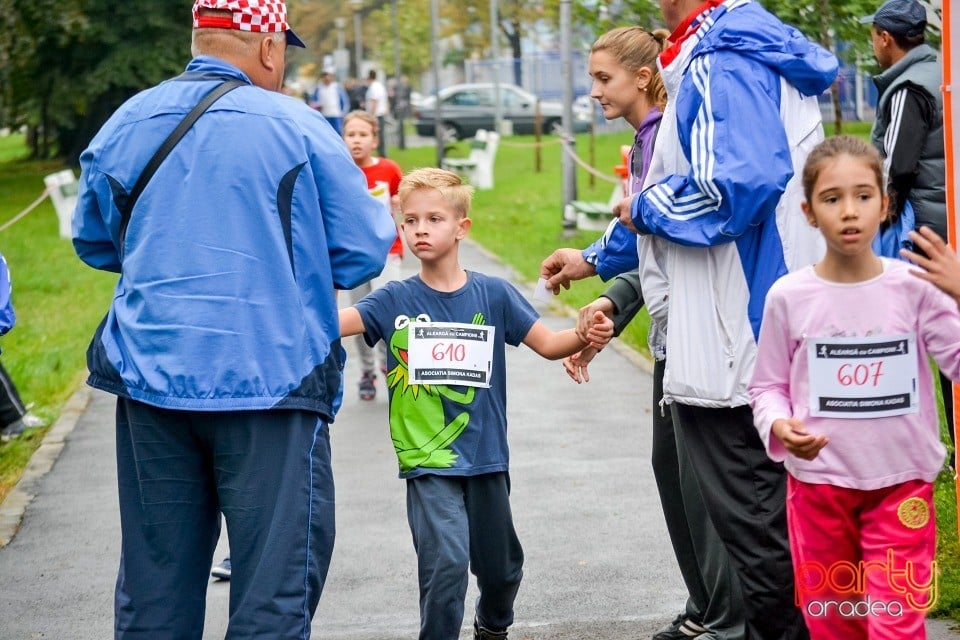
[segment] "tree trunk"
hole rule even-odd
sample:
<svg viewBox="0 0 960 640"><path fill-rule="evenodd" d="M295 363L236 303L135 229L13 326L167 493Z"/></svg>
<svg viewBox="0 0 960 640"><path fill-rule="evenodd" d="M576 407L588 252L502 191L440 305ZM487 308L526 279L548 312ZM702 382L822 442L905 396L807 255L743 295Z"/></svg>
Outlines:
<svg viewBox="0 0 960 640"><path fill-rule="evenodd" d="M40 158L47 159L50 157L49 148L49 96L44 96L41 101L40 118Z"/></svg>
<svg viewBox="0 0 960 640"><path fill-rule="evenodd" d="M26 138L26 142L30 150L30 154L29 155L30 159L35 160L39 159L38 138L38 130L37 126L32 124L27 126Z"/></svg>
<svg viewBox="0 0 960 640"><path fill-rule="evenodd" d="M82 151L86 149L93 137L112 114L124 101L133 95L133 91L124 92L114 91L101 95L89 105L86 114L73 120L69 125L61 125L56 132L56 141L59 153L64 158L66 165L75 167L79 166L79 158Z"/></svg>
<svg viewBox="0 0 960 640"><path fill-rule="evenodd" d="M839 80L835 80L831 86L831 98L833 106L835 122L834 131L834 135L840 135L842 132L842 124L843 116L839 88Z"/></svg>
<svg viewBox="0 0 960 640"><path fill-rule="evenodd" d="M831 14L828 0L817 0L820 17L820 44L829 51L833 52L829 30ZM831 97L834 113L834 126L835 134L839 134L842 127L842 110L839 95L839 88L838 79L831 84Z"/></svg>
<svg viewBox="0 0 960 640"><path fill-rule="evenodd" d="M512 52L513 60L514 82L517 86L523 86L522 81L522 58L521 37L520 24L516 21L511 21L512 32L508 32L504 31L510 45Z"/></svg>

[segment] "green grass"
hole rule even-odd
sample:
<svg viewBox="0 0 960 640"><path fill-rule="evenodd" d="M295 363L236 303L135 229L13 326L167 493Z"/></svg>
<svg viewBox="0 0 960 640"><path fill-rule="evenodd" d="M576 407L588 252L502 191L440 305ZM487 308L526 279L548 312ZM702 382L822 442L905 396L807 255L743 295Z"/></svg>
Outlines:
<svg viewBox="0 0 960 640"><path fill-rule="evenodd" d="M28 150L24 143L24 137L21 135L9 135L7 136L0 136L0 163L5 163L14 160L18 160L28 155Z"/></svg>
<svg viewBox="0 0 960 640"><path fill-rule="evenodd" d="M57 416L63 403L82 381L85 368L85 350L94 329L108 306L115 276L88 268L75 257L70 240L59 238L57 219L53 206L48 198L28 215L0 233L0 247L9 264L13 285L13 300L18 322L13 330L1 339L2 360L26 403L34 403L34 412L50 421ZM0 226L11 219L36 199L44 189L43 176L63 168L55 163L8 161L0 165ZM45 430L36 430L30 436L0 443L0 502L19 477L29 457L40 441ZM0 137L0 157L22 157L25 153L22 136Z"/></svg>
<svg viewBox="0 0 960 640"><path fill-rule="evenodd" d="M935 607L931 612L931 616L949 618L960 621L960 539L958 539L956 489L952 471L944 470L935 483L934 505L936 510L938 535L936 560L940 572L939 579L939 598Z"/></svg>
<svg viewBox="0 0 960 640"><path fill-rule="evenodd" d="M1 339L2 361L16 382L26 402L35 402L35 412L50 420L56 418L64 402L83 381L86 345L108 305L116 276L88 268L75 257L69 240L58 238L56 215L48 199L30 214L0 234L0 248L10 264L18 322L14 330ZM560 148L551 137L543 149L540 172L536 172L530 136L505 139L498 150L494 190L476 192L471 237L513 267L522 278L532 283L538 278L540 261L558 247L584 247L599 234L593 231L564 236L561 221ZM936 505L939 536L937 560L940 570L940 597L933 615L960 618L960 544L957 531L956 496L951 474L945 471L936 483ZM26 155L22 136L0 137L0 226L32 202L43 191L43 176L61 168L53 163L34 163L18 160ZM29 435L0 444L0 501L8 493L46 431L40 428ZM620 162L619 145L631 143L629 134L596 136L595 166L609 173ZM607 287L596 278L576 283L558 299L574 310L593 299ZM391 156L406 170L435 164L434 147L403 150L391 149ZM591 189L586 172L578 169L579 199L607 201L613 186L599 179ZM623 341L645 352L646 316L625 331ZM865 136L870 126L847 125L844 132ZM578 136L578 152L588 159L588 136ZM459 143L451 153L467 156L467 143Z"/></svg>
<svg viewBox="0 0 960 640"><path fill-rule="evenodd" d="M860 137L865 140L869 140L869 136L872 125L870 122L852 122L842 124L842 133L848 135ZM828 135L832 132L833 124L827 124L826 127Z"/></svg>

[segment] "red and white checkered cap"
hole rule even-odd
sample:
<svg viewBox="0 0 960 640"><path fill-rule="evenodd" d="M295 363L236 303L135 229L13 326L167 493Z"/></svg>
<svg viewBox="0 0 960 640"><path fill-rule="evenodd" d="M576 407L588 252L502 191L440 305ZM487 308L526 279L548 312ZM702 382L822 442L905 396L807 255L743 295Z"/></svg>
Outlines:
<svg viewBox="0 0 960 640"><path fill-rule="evenodd" d="M195 0L193 8L193 28L224 28L259 33L270 33L285 32L288 45L306 47L290 28L288 23L285 2L281 0ZM232 16L201 15L201 9L222 10L230 11Z"/></svg>

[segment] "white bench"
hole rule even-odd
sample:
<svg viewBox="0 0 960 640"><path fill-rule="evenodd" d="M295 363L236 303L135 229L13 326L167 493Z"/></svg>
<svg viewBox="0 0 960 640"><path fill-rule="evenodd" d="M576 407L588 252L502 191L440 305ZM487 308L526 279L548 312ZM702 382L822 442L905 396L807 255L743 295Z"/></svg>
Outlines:
<svg viewBox="0 0 960 640"><path fill-rule="evenodd" d="M601 231L605 230L612 219L612 206L608 203L596 201L584 201L576 200L569 203L571 211L566 217L572 220L575 219L577 228L583 230L592 230Z"/></svg>
<svg viewBox="0 0 960 640"><path fill-rule="evenodd" d="M70 238L72 234L71 227L71 218L78 199L78 185L75 175L72 170L67 169L45 176L44 181L49 196L54 205L58 220L59 234L61 238Z"/></svg>
<svg viewBox="0 0 960 640"><path fill-rule="evenodd" d="M619 184L614 187L610 198L607 202L593 201L584 201L576 200L569 203L565 218L572 221L575 219L577 228L584 230L604 231L613 218L613 207L621 201L624 196L624 187Z"/></svg>
<svg viewBox="0 0 960 640"><path fill-rule="evenodd" d="M623 145L621 149L622 164L614 167L614 172L622 179L614 187L609 200L605 202L576 200L569 203L564 213L564 218L571 222L575 222L577 229L605 231L613 217L612 210L625 196L627 192L629 175L627 169L627 162L631 146Z"/></svg>
<svg viewBox="0 0 960 640"><path fill-rule="evenodd" d="M442 158L441 167L465 176L476 189L492 189L494 185L494 162L499 140L499 134L481 129L477 131L475 138L470 141L471 150L468 158Z"/></svg>

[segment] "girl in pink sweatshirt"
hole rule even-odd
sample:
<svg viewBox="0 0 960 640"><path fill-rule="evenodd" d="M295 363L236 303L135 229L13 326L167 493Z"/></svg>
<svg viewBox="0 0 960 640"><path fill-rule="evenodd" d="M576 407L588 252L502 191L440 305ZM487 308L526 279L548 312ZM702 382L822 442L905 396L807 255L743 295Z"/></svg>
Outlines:
<svg viewBox="0 0 960 640"><path fill-rule="evenodd" d="M960 376L960 316L956 302L927 281L911 276L908 263L876 257L870 245L888 211L880 158L874 149L856 138L841 136L827 139L811 152L804 167L805 216L826 238L827 252L820 262L782 277L770 290L765 305L750 395L757 428L772 460L783 461L789 473L787 502L789 532L798 601L813 639L925 639L924 617L937 598L934 557L936 529L933 507L933 482L943 466L946 451L940 439L938 411L928 358L932 357L951 380Z"/></svg>

